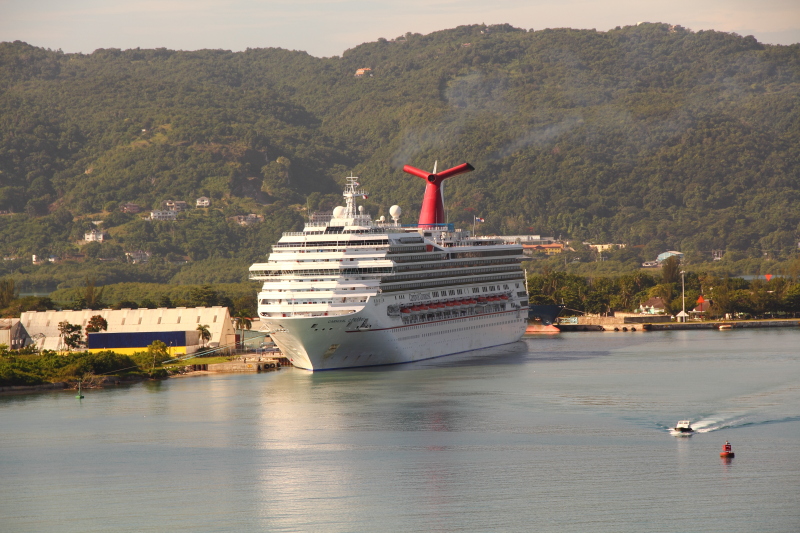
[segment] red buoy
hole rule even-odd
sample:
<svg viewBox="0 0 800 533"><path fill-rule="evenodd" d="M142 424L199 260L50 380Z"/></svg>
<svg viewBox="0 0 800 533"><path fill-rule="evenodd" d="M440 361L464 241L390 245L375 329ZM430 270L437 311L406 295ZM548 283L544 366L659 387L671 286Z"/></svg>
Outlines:
<svg viewBox="0 0 800 533"><path fill-rule="evenodd" d="M725 441L727 442L722 446L722 450L720 453L720 457L725 458L732 458L734 457L734 453L732 450L732 446L729 442Z"/></svg>

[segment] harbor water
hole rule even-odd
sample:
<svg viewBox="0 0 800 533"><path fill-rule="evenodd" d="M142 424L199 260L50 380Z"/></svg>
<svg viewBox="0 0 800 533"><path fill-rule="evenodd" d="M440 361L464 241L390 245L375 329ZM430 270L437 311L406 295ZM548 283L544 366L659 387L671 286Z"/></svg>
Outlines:
<svg viewBox="0 0 800 533"><path fill-rule="evenodd" d="M516 345L396 367L316 373L287 369L271 373L197 376L86 392L82 401L71 391L0 397L0 530L8 532L403 531L674 532L800 532L800 331L793 329L760 330L581 333L528 337ZM674 437L668 429L687 418L697 431L690 437ZM736 458L725 462L718 454L725 441L732 443Z"/></svg>

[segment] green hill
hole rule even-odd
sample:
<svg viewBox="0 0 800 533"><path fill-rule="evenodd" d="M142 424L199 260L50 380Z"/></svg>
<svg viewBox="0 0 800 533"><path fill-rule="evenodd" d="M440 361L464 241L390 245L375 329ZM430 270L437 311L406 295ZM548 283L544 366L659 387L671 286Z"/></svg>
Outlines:
<svg viewBox="0 0 800 533"><path fill-rule="evenodd" d="M15 214L0 216L0 253L8 257L79 252L79 240L92 221L102 218L113 238L93 255L117 257L133 248L201 260L226 258L245 263L263 256L280 231L300 226L305 210L336 206L343 177L353 171L371 193L367 208L375 215L386 215L394 202L404 207L404 223L415 221L424 188L422 182L401 172L403 163L430 169L437 159L441 168L469 160L478 170L447 182L446 198L449 220L467 225L476 214L485 218L484 232L546 234L647 247L646 252L681 249L690 261L708 260L711 250L726 250L733 256L787 258L796 253L800 218L800 46L764 46L753 38L711 31L692 32L678 26L649 23L607 31L556 29L531 32L509 26L464 26L427 35L412 34L358 46L335 58L315 58L305 53L278 49L250 49L244 52L99 49L90 55L44 50L19 42L0 44L0 208ZM117 211L127 201L155 209L165 199L190 201L203 194L212 198L212 210L194 210L176 223L145 223ZM267 215L264 224L242 228L226 217L250 213ZM357 68L371 68L365 77L354 77ZM142 276L134 281L169 280Z"/></svg>

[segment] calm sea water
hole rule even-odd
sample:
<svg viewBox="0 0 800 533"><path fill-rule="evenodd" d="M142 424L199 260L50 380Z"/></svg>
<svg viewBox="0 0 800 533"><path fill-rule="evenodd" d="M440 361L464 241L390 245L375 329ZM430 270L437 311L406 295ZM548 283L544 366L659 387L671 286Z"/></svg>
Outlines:
<svg viewBox="0 0 800 533"><path fill-rule="evenodd" d="M68 392L0 398L0 528L3 532L208 531L352 531L737 532L800 532L800 330L764 330L724 332L582 333L535 337L503 349L390 368L313 374L291 369L265 374L192 377L87 393L81 402ZM698 433L689 438L672 437L667 429L684 417L693 420ZM724 441L730 440L737 457L727 464L717 455Z"/></svg>

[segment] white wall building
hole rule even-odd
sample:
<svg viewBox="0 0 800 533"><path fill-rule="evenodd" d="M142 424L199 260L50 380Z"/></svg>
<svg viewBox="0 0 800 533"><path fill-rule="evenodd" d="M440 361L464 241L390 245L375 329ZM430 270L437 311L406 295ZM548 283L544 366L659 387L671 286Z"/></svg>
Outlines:
<svg viewBox="0 0 800 533"><path fill-rule="evenodd" d="M84 238L85 242L103 242L108 239L108 234L107 234L101 230L93 229L89 232L85 233Z"/></svg>
<svg viewBox="0 0 800 533"><path fill-rule="evenodd" d="M223 306L213 307L141 309L127 309L115 310L109 309L97 310L24 312L19 319L31 338L40 337L35 341L39 349L57 350L62 348L58 324L63 321L79 325L83 328L94 315L101 315L108 323L108 333L185 331L195 333L198 325L207 325L211 336L208 346L230 345L234 343L236 333L232 325L228 308ZM187 352L191 353L200 347L199 340L197 345L187 347Z"/></svg>
<svg viewBox="0 0 800 533"><path fill-rule="evenodd" d="M171 210L154 210L150 212L150 220L165 221L173 221L177 219L177 211Z"/></svg>

